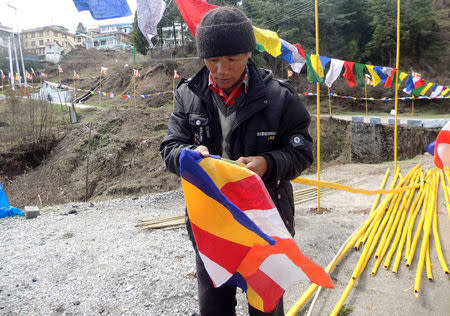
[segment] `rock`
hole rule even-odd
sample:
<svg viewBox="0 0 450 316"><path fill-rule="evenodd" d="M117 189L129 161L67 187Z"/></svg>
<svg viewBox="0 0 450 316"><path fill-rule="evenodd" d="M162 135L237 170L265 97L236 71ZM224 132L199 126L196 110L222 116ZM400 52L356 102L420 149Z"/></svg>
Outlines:
<svg viewBox="0 0 450 316"><path fill-rule="evenodd" d="M40 215L40 211L38 207L36 206L25 206L24 211L26 220L27 219L31 219L35 218Z"/></svg>

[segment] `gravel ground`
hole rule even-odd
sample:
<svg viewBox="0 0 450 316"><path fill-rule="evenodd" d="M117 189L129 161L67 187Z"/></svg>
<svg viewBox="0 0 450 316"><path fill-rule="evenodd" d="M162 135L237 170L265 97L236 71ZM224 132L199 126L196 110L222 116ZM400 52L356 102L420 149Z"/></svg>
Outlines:
<svg viewBox="0 0 450 316"><path fill-rule="evenodd" d="M194 258L194 253L185 228L147 231L135 226L140 219L184 213L184 203L182 193L177 191L131 199L119 199L101 202L74 203L44 208L38 218L28 220L23 217L0 218L0 315L194 315L198 310ZM424 273L420 298L415 298L412 292L416 267L414 263L409 271L403 266L397 275L382 270L372 278L368 269L352 291L346 302L355 308L353 315L450 315L450 294L449 277L443 274L432 246L432 261L435 280L429 283ZM327 211L320 215L312 211L317 205L315 200L296 206L296 240L302 251L322 266L326 266L345 240L365 219L374 198L361 195L349 195L344 192L323 193L322 208ZM348 165L331 167L323 172L322 180L336 181L344 178L346 183L371 189L378 188L388 166L384 164L372 165ZM353 251L332 274L336 289L325 291L319 299L314 315L327 315L337 302L359 257L359 252ZM444 204L439 203L440 230L444 253L448 261L450 250L450 224ZM309 284L300 284L287 291L285 298L285 311L294 304ZM238 296L238 315L246 315L247 307L245 297L241 292ZM401 164L405 174L417 161ZM431 160L425 157L426 167L431 166Z"/></svg>

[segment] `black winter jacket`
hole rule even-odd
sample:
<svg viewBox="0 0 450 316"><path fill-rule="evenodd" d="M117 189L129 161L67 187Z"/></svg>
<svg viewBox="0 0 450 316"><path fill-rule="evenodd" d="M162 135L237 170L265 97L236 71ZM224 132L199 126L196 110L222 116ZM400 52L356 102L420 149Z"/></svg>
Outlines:
<svg viewBox="0 0 450 316"><path fill-rule="evenodd" d="M251 59L248 64L249 85L248 90L242 105L236 111L236 119L230 133L230 143L231 159L235 160L242 156L254 156L261 155L265 157L268 163L268 169L263 178L266 187L290 233L294 236L294 206L292 185L289 181L299 176L313 161L312 148L312 140L308 131L310 117L292 85L288 82L273 79L272 71L257 68ZM195 149L199 145L205 145L209 150L210 154L222 155L222 137L218 112L211 99L211 91L208 87L208 69L204 66L192 79L182 79L175 92L175 107L168 124L168 134L160 144L160 152L169 170L180 176L179 161L180 154L183 148Z"/></svg>

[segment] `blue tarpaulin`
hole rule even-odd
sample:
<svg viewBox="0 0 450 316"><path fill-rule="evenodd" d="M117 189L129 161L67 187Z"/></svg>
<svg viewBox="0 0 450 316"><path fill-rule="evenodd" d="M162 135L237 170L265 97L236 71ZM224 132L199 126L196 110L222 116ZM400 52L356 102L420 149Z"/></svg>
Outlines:
<svg viewBox="0 0 450 316"><path fill-rule="evenodd" d="M23 216L24 212L21 210L17 208L11 206L6 195L6 194L0 182L0 218L10 216Z"/></svg>
<svg viewBox="0 0 450 316"><path fill-rule="evenodd" d="M131 15L131 11L126 0L73 0L76 7L78 11L89 10L93 18L97 20L109 19L129 16Z"/></svg>

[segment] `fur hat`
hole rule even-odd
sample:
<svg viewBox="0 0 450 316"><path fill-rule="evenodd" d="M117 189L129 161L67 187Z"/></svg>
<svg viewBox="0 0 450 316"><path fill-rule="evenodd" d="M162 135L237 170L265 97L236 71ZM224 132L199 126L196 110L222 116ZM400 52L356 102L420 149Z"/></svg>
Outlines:
<svg viewBox="0 0 450 316"><path fill-rule="evenodd" d="M212 10L206 13L196 30L196 40L198 56L203 58L234 55L249 52L254 50L256 46L256 41L251 21L241 10L233 7L221 7Z"/></svg>

